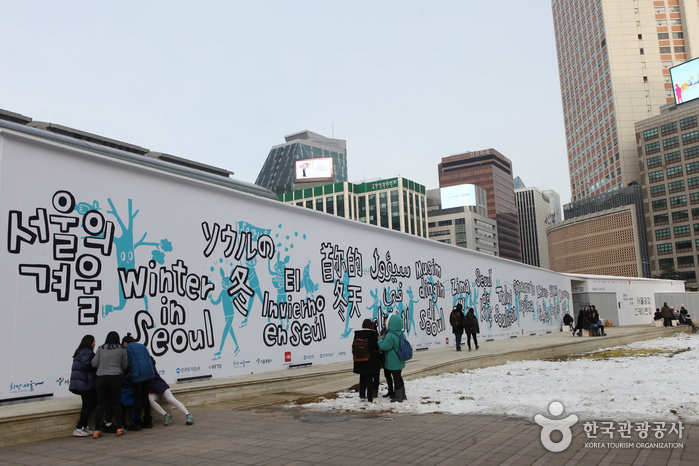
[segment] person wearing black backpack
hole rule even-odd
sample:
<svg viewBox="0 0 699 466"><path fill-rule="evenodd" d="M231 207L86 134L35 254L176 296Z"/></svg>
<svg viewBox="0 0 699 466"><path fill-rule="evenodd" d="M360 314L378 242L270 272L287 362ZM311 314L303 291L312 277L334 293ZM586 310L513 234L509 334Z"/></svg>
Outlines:
<svg viewBox="0 0 699 466"><path fill-rule="evenodd" d="M393 379L394 383L394 397L391 398L391 402L401 402L407 399L405 393L404 382L402 378L401 371L405 366L405 362L399 358L396 352L400 345L401 340L406 336L402 333L403 325L403 321L399 315L394 314L389 317L387 327L388 331L383 338L378 341L378 346L385 354L385 369L389 372Z"/></svg>
<svg viewBox="0 0 699 466"><path fill-rule="evenodd" d="M374 394L374 380L378 375L380 371L379 362L379 348L377 342L378 336L373 323L370 319L365 319L362 324L362 329L355 331L352 347L353 360L354 362L353 372L360 375L359 386L359 393L360 399L366 399L369 403L373 402Z"/></svg>
<svg viewBox="0 0 699 466"><path fill-rule="evenodd" d="M461 303L457 303L450 315L449 320L455 337L456 351L461 351L461 345L462 337L464 330L462 321L464 317L462 310L463 308Z"/></svg>

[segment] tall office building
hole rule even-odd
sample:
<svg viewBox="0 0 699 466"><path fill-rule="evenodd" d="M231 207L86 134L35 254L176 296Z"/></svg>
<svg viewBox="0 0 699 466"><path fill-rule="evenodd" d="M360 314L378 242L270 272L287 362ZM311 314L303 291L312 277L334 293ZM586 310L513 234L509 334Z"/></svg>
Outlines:
<svg viewBox="0 0 699 466"><path fill-rule="evenodd" d="M487 216L496 221L499 235L499 256L505 258L521 262L521 255L519 226L517 206L515 200L511 160L492 148L484 150L475 151L443 158L438 167L440 188L466 184L472 184L484 189L487 194Z"/></svg>
<svg viewBox="0 0 699 466"><path fill-rule="evenodd" d="M699 100L680 105L668 104L662 110L660 115L638 122L636 126L641 172L651 270L654 277L669 270L677 271L689 290L696 290L699 267L699 181Z"/></svg>
<svg viewBox="0 0 699 466"><path fill-rule="evenodd" d="M566 134L571 187L573 201L628 186L633 181L640 182L634 123L659 114L660 106L673 101L669 68L699 55L699 3L695 0L552 0L552 5Z"/></svg>
<svg viewBox="0 0 699 466"><path fill-rule="evenodd" d="M552 223L552 213L551 199L542 191L534 187L523 187L514 191L518 208L520 235L522 254L522 262L535 266L550 269L548 241L546 231Z"/></svg>
<svg viewBox="0 0 699 466"><path fill-rule="evenodd" d="M426 194L427 200L428 234L429 238L439 242L473 250L494 256L498 256L498 239L497 222L487 217L487 195L485 190L474 185L461 185L452 187L428 190Z"/></svg>
<svg viewBox="0 0 699 466"><path fill-rule="evenodd" d="M276 194L281 194L299 189L296 185L299 181L304 183L303 187L316 186L331 183L341 183L347 181L347 153L345 140L327 138L318 134L308 131L303 131L285 137L286 143L272 147L254 184L270 189Z"/></svg>

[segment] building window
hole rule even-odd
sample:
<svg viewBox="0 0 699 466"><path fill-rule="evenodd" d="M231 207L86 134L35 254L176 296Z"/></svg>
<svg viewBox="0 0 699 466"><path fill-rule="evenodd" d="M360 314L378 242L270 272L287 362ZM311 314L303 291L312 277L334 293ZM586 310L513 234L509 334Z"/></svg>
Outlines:
<svg viewBox="0 0 699 466"><path fill-rule="evenodd" d="M669 61L661 61L661 66L663 69L667 69L672 68L673 64L672 60L667 60Z"/></svg>
<svg viewBox="0 0 699 466"><path fill-rule="evenodd" d="M670 54L672 50L671 51L671 47L660 47L660 53L663 54Z"/></svg>
<svg viewBox="0 0 699 466"><path fill-rule="evenodd" d="M668 164L676 163L680 161L681 161L681 155L679 151L672 151L674 152L666 153L665 156L665 163Z"/></svg>
<svg viewBox="0 0 699 466"><path fill-rule="evenodd" d="M674 48L674 52L677 53L685 53L685 46L675 46Z"/></svg>
<svg viewBox="0 0 699 466"><path fill-rule="evenodd" d="M657 245L657 251L659 255L664 255L672 253L673 248L672 247L672 243L663 243Z"/></svg>
<svg viewBox="0 0 699 466"><path fill-rule="evenodd" d="M692 256L679 256L681 257L677 257L677 260L678 268L686 268L693 267L694 265L694 257ZM692 250L691 245L691 241L688 249L684 249L681 251L678 248L678 252L693 251Z"/></svg>
<svg viewBox="0 0 699 466"><path fill-rule="evenodd" d="M665 199L662 199L658 200L652 201L652 210L655 211L659 210L663 210L667 208L667 200Z"/></svg>
<svg viewBox="0 0 699 466"><path fill-rule="evenodd" d="M670 237L670 228L665 228L663 229L659 229L655 231L656 239L657 240L665 239L669 239Z"/></svg>
<svg viewBox="0 0 699 466"><path fill-rule="evenodd" d="M681 31L677 32L673 32L672 35L673 39L683 39L684 37L683 32Z"/></svg>
<svg viewBox="0 0 699 466"><path fill-rule="evenodd" d="M668 189L669 193L672 193L680 191L684 191L684 182L683 180L679 180L674 182L668 183Z"/></svg>
<svg viewBox="0 0 699 466"><path fill-rule="evenodd" d="M672 258L666 258L662 259L659 259L658 264L660 269L667 268L674 268L674 259Z"/></svg>
<svg viewBox="0 0 699 466"><path fill-rule="evenodd" d="M661 126L661 131L663 136L674 133L677 131L677 124L678 123L674 122Z"/></svg>
<svg viewBox="0 0 699 466"><path fill-rule="evenodd" d="M371 194L368 196L369 210L369 223L373 225L377 225L377 205L376 194Z"/></svg>
<svg viewBox="0 0 699 466"><path fill-rule="evenodd" d="M662 184L661 185L651 186L650 191L651 197L655 197L666 194L665 193L665 186L666 185Z"/></svg>
<svg viewBox="0 0 699 466"><path fill-rule="evenodd" d="M673 231L676 238L683 237L691 235L691 230L689 225L684 225L682 226L674 227Z"/></svg>
<svg viewBox="0 0 699 466"><path fill-rule="evenodd" d="M675 167L671 167L666 169L666 171L668 179L675 178L683 175L683 167L681 166L677 166Z"/></svg>
<svg viewBox="0 0 699 466"><path fill-rule="evenodd" d="M689 133L687 133L682 135L682 140L683 144L687 144L691 142L695 141L699 139L699 131L693 131Z"/></svg>
<svg viewBox="0 0 699 466"><path fill-rule="evenodd" d="M692 243L691 240L687 240L689 241L679 241L675 243L675 250L677 253L684 252L692 251L693 249ZM679 263L679 257L678 259L678 265Z"/></svg>
<svg viewBox="0 0 699 466"><path fill-rule="evenodd" d="M656 20L656 26L660 27L667 26L667 20L665 19L658 19L660 20Z"/></svg>
<svg viewBox="0 0 699 466"><path fill-rule="evenodd" d="M679 138L676 136L663 140L663 149L665 150L680 146L679 145Z"/></svg>
<svg viewBox="0 0 699 466"><path fill-rule="evenodd" d="M649 182L656 182L664 179L664 174L663 170L659 170L657 171L651 172L648 174Z"/></svg>
<svg viewBox="0 0 699 466"><path fill-rule="evenodd" d="M660 156L656 156L652 157L647 158L647 166L648 168L652 168L657 166L662 165L662 157Z"/></svg>
<svg viewBox="0 0 699 466"><path fill-rule="evenodd" d="M695 116L691 117L680 120L680 124L681 130L683 130L691 128L697 126L697 118L698 117Z"/></svg>
<svg viewBox="0 0 699 466"><path fill-rule="evenodd" d="M668 40L669 38L669 33L658 33L658 39L661 40Z"/></svg>
<svg viewBox="0 0 699 466"><path fill-rule="evenodd" d="M686 163L687 174L695 173L695 172L699 171L699 162L692 162L687 164Z"/></svg>
<svg viewBox="0 0 699 466"><path fill-rule="evenodd" d="M699 156L699 146L695 146L684 149L684 153L685 159L691 159L696 157Z"/></svg>
<svg viewBox="0 0 699 466"><path fill-rule="evenodd" d="M658 137L658 128L654 128L644 131L643 134L644 140L648 140L655 139Z"/></svg>
<svg viewBox="0 0 699 466"><path fill-rule="evenodd" d="M673 223L677 223L685 221L688 221L689 219L688 211L684 210L683 211L673 212L672 215ZM699 209L695 209L697 210L697 214L699 214ZM694 208L693 211L695 210Z"/></svg>
<svg viewBox="0 0 699 466"><path fill-rule="evenodd" d="M345 218L344 200L344 196L343 194L339 194L338 196L337 194L337 216Z"/></svg>
<svg viewBox="0 0 699 466"><path fill-rule="evenodd" d="M647 155L649 155L660 151L660 143L658 142L652 142L654 143L646 144L645 146L645 150Z"/></svg>
<svg viewBox="0 0 699 466"><path fill-rule="evenodd" d="M666 214L662 214L654 215L654 225L657 226L668 224L669 224L669 214L665 213Z"/></svg>

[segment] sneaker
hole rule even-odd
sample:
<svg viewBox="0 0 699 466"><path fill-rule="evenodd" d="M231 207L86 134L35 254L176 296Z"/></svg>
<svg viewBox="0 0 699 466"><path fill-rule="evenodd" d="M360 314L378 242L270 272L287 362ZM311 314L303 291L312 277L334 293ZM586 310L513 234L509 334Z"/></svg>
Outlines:
<svg viewBox="0 0 699 466"><path fill-rule="evenodd" d="M91 435L91 434L81 429L75 428L72 435L78 437L86 437Z"/></svg>
<svg viewBox="0 0 699 466"><path fill-rule="evenodd" d="M192 425L194 423L193 418L194 417L190 414L188 414L186 420L186 425Z"/></svg>
<svg viewBox="0 0 699 466"><path fill-rule="evenodd" d="M94 431L92 437L94 438L92 439L97 439L101 437L101 434L99 430L98 431Z"/></svg>
<svg viewBox="0 0 699 466"><path fill-rule="evenodd" d="M81 428L82 431L87 433L88 435L92 435L93 433L93 431L89 429L90 428L86 426Z"/></svg>
<svg viewBox="0 0 699 466"><path fill-rule="evenodd" d="M480 349L479 348L478 344L477 346L476 344L476 350Z"/></svg>
<svg viewBox="0 0 699 466"><path fill-rule="evenodd" d="M118 428L116 431L116 435L119 436L125 435L124 434L124 429L122 428Z"/></svg>
<svg viewBox="0 0 699 466"><path fill-rule="evenodd" d="M164 425L167 426L171 425L171 424L173 421L173 415L169 413L166 413L165 417L165 421Z"/></svg>

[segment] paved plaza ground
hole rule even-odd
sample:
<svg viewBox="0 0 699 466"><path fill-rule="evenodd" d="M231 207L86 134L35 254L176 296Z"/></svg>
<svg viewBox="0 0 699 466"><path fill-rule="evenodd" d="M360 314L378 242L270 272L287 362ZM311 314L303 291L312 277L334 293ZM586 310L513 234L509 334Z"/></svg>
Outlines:
<svg viewBox="0 0 699 466"><path fill-rule="evenodd" d="M269 396L270 404L248 398L190 406L196 424L187 426L181 413L175 412L175 422L166 428L159 419L153 429L127 433L122 438L108 433L99 439L71 437L65 426L55 430L62 437L0 448L0 463L29 465L92 464L108 465L141 464L183 464L338 465L377 464L463 465L470 464L556 465L597 464L672 465L699 464L699 426L684 424L681 439L676 433L664 435L661 440L650 437L642 440L635 431L630 439L608 439L601 435L591 438L580 421L572 426L572 443L562 451L554 453L544 447L541 440L542 428L531 419L499 416L460 414L399 414L387 409L363 413L351 412L313 411L288 404L288 400L344 389L356 381L349 368L348 378L311 384L303 390ZM480 352L463 354L448 350L418 355L405 371L418 376L448 363L485 364L498 354L510 360L525 359L535 351L559 351L564 344L574 351L600 340L574 338L564 332L550 335L484 343ZM47 401L1 407L6 422L0 424L0 434L11 434L15 420L52 405ZM645 329L615 329L617 338L627 338L649 330ZM555 432L549 437L554 443L561 440L559 432ZM279 378L278 374L269 373L270 384ZM324 372L329 368L320 366L308 370ZM62 409L67 401L57 400L56 404ZM183 387L178 393L187 395Z"/></svg>

